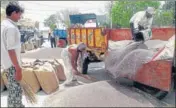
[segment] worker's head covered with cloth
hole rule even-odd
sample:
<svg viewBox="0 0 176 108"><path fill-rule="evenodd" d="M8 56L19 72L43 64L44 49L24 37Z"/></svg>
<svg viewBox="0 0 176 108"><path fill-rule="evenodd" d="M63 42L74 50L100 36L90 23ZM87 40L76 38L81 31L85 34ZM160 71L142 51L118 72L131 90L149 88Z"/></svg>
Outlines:
<svg viewBox="0 0 176 108"><path fill-rule="evenodd" d="M79 52L85 51L87 47L82 41L80 44L79 43L77 48Z"/></svg>
<svg viewBox="0 0 176 108"><path fill-rule="evenodd" d="M150 18L155 14L155 8L153 7L147 7L146 11L146 15L149 19Z"/></svg>

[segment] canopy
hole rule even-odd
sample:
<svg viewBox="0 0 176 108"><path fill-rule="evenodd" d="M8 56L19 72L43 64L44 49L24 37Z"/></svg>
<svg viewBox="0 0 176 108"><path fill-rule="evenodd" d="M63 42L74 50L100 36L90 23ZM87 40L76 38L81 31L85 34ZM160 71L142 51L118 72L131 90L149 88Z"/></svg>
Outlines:
<svg viewBox="0 0 176 108"><path fill-rule="evenodd" d="M96 15L94 14L79 14L75 15L69 15L70 20L71 24L74 24L79 23L84 25L86 21L92 19L96 19Z"/></svg>

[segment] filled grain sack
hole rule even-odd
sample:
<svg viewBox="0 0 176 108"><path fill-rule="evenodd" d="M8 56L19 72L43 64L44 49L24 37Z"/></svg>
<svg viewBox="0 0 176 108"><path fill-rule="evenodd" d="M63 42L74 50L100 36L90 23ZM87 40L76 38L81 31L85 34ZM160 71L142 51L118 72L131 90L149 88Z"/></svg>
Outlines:
<svg viewBox="0 0 176 108"><path fill-rule="evenodd" d="M1 92L3 92L5 88L5 87L2 77L0 77L1 79Z"/></svg>
<svg viewBox="0 0 176 108"><path fill-rule="evenodd" d="M56 76L55 71L52 66L51 64L46 62L47 63L43 63L45 64L41 66L40 65L36 65L36 68L35 66L34 71L41 86L41 87L45 93L49 94L54 92L55 91L56 91L59 86L59 81Z"/></svg>
<svg viewBox="0 0 176 108"><path fill-rule="evenodd" d="M23 81L24 79L26 83L29 84L29 85L32 89L34 93L37 93L40 89L40 84L34 72L33 73L33 68L31 68L27 67L29 68L24 68L22 69L23 73Z"/></svg>
<svg viewBox="0 0 176 108"><path fill-rule="evenodd" d="M59 80L64 81L66 80L66 75L65 77L64 69L63 65L56 60L55 59L54 63L56 70L56 75Z"/></svg>

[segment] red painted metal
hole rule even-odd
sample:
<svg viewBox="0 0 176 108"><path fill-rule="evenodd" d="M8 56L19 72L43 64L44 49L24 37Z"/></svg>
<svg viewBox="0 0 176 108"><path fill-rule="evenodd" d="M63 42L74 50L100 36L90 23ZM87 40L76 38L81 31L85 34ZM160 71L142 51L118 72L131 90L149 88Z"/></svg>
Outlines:
<svg viewBox="0 0 176 108"><path fill-rule="evenodd" d="M109 40L116 41L125 40L129 40L133 39L130 37L132 36L131 31L128 27L127 29L108 29L109 33ZM152 31L152 36L153 38L151 39L156 39L165 40L165 41L167 40L175 34L175 28L153 28Z"/></svg>
<svg viewBox="0 0 176 108"><path fill-rule="evenodd" d="M164 91L169 91L171 87L171 67L172 62L171 61L167 61L161 60L159 61L153 61L143 65L142 68L139 69L135 77L133 78L132 79L143 84L148 85L152 87L157 88Z"/></svg>

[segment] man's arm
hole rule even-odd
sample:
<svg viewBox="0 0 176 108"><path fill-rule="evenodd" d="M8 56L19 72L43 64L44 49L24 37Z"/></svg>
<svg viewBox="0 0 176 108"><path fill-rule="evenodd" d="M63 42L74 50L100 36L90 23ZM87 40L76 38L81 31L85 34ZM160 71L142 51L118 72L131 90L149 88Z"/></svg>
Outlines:
<svg viewBox="0 0 176 108"><path fill-rule="evenodd" d="M12 62L15 68L16 67L20 67L18 63L18 60L17 59L15 50L11 49L13 50L8 50L8 53Z"/></svg>
<svg viewBox="0 0 176 108"><path fill-rule="evenodd" d="M76 72L78 72L77 67L77 60L78 56L77 58L78 55L75 56L77 57L73 57L73 54L71 57L71 64L73 68Z"/></svg>

